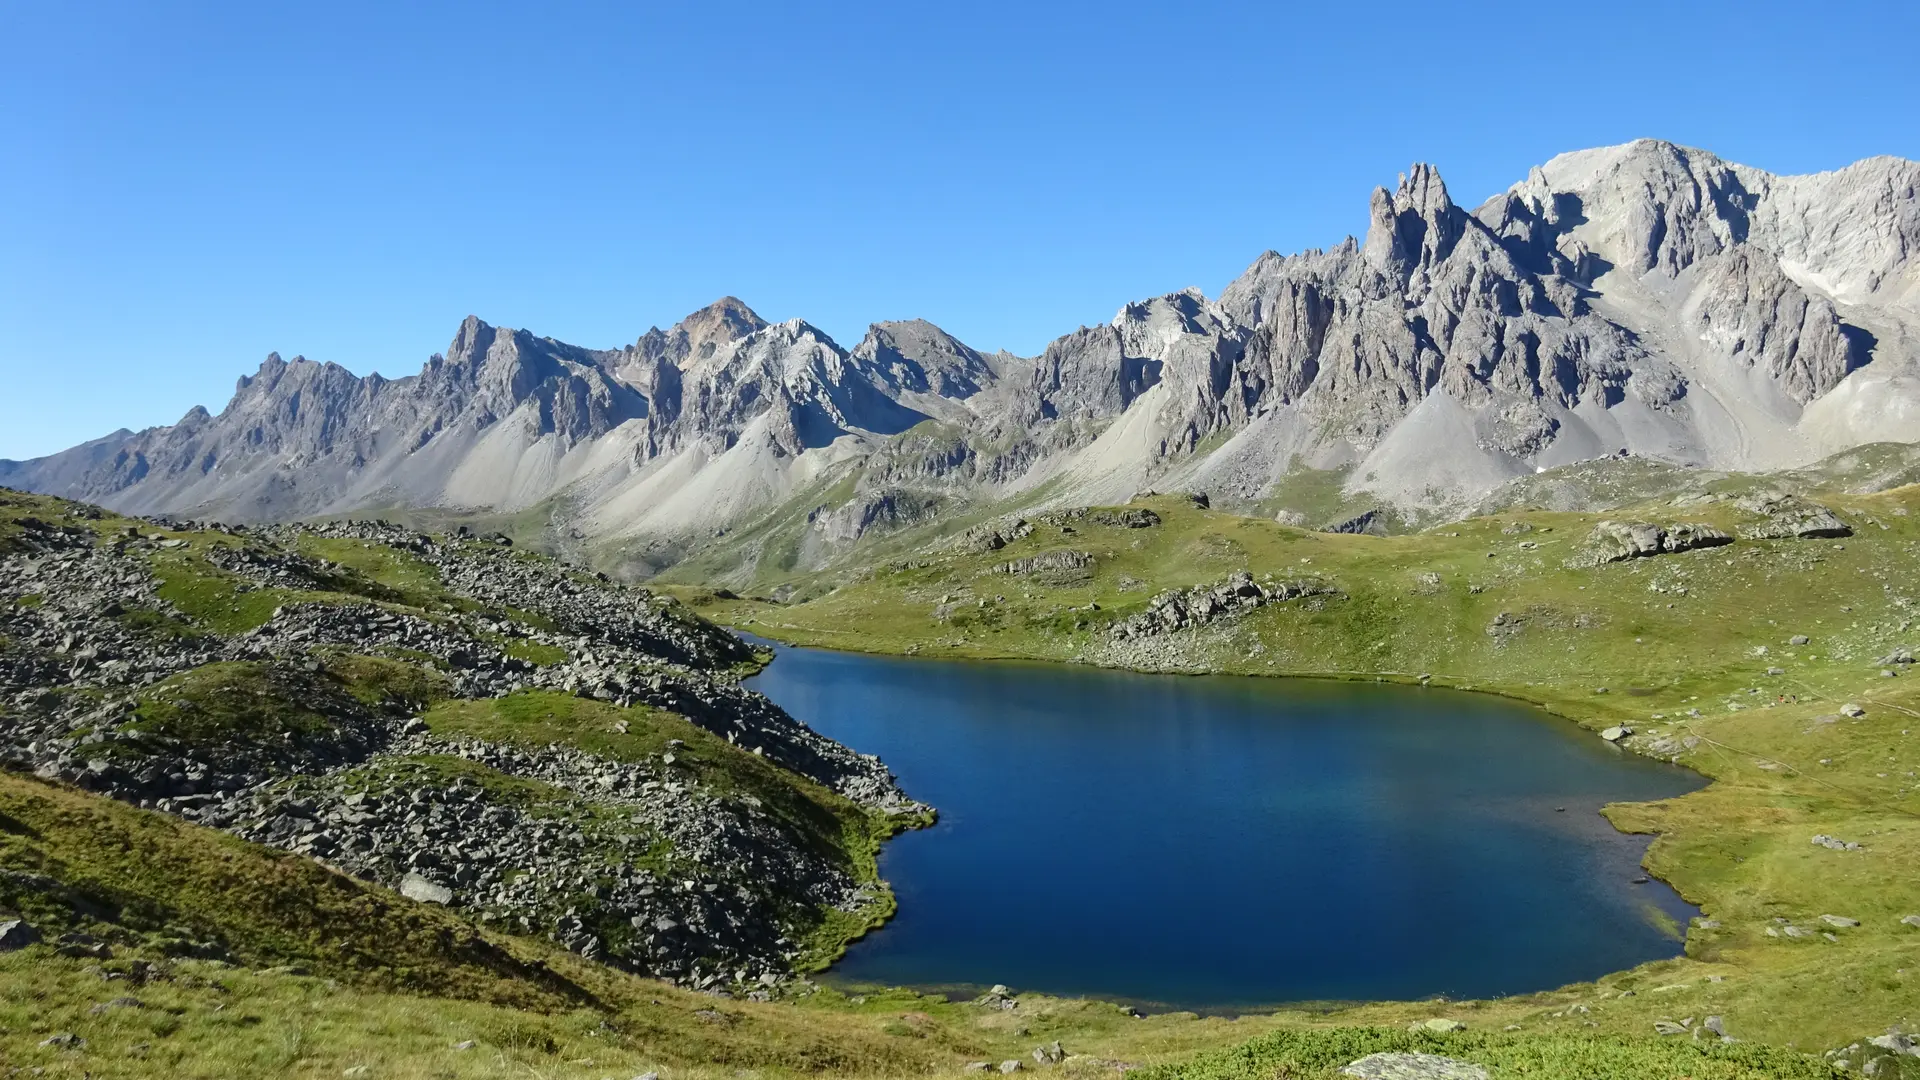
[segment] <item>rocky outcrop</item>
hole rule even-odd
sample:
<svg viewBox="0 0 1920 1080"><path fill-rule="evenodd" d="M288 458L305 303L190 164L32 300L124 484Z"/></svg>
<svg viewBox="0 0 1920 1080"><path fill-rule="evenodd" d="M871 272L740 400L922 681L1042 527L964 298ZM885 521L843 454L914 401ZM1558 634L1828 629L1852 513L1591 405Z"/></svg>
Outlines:
<svg viewBox="0 0 1920 1080"><path fill-rule="evenodd" d="M881 894L739 780L739 765L716 782L712 762L728 755L829 790L877 815L922 815L881 763L816 733L738 681L752 649L661 596L482 539L434 538L373 521L254 528L150 522L108 529L96 511L78 505L58 514L12 514L0 542L0 758L35 774L280 847L518 932L543 934L587 956L694 985L760 991L785 977L817 919L837 910L864 919ZM435 732L422 717L430 699L463 702L584 700L604 718L606 753L545 739ZM671 714L685 737L644 755L622 740L631 721ZM406 566L405 587L381 583L315 552L362 552L380 564ZM168 596L200 597L184 611Z"/></svg>
<svg viewBox="0 0 1920 1080"><path fill-rule="evenodd" d="M1740 529L1741 536L1749 540L1840 538L1852 535L1851 527L1825 506L1797 496L1763 496L1739 500L1740 508L1761 516L1759 521L1747 524Z"/></svg>
<svg viewBox="0 0 1920 1080"><path fill-rule="evenodd" d="M1714 343L1736 361L1765 373L1787 398L1802 406L1836 388L1851 372L1869 362L1874 338L1867 330L1844 322L1830 299L1809 293L1787 277L1772 254L1739 246L1704 270L1697 285L1700 301L1689 309L1691 328L1703 341Z"/></svg>
<svg viewBox="0 0 1920 1080"><path fill-rule="evenodd" d="M222 827L249 839L317 858L418 899L454 907L514 932L543 934L588 958L705 987L742 984L759 989L783 979L799 945L788 937L778 902L798 902L818 910L858 912L875 898L871 889L853 881L823 853L794 843L759 800L718 792L666 755L640 764L616 760L557 745L534 750L471 739L436 738L422 731L408 734L347 770L300 782L266 784L235 798L176 808L204 824ZM472 762L494 784L516 781L538 785L549 794L539 805L528 806L479 781L457 777L449 784L436 764L450 759ZM766 885L780 883L777 900Z"/></svg>
<svg viewBox="0 0 1920 1080"><path fill-rule="evenodd" d="M930 520L937 516L942 501L936 495L899 489L889 489L854 498L836 507L818 507L807 515L808 525L830 543L851 544L873 530L893 530Z"/></svg>
<svg viewBox="0 0 1920 1080"><path fill-rule="evenodd" d="M1258 582L1247 571L1237 571L1221 583L1165 592L1153 597L1145 611L1118 622L1111 628L1110 635L1116 642L1156 636L1197 627L1272 603L1337 593L1331 586L1319 581Z"/></svg>
<svg viewBox="0 0 1920 1080"><path fill-rule="evenodd" d="M996 551L1015 541L1033 534L1034 526L1022 517L1009 520L986 523L969 529L957 539L957 546L963 550L975 553Z"/></svg>
<svg viewBox="0 0 1920 1080"><path fill-rule="evenodd" d="M1602 521L1597 524L1580 553L1573 561L1575 565L1588 566L1725 545L1733 542L1733 537L1713 526L1699 523L1671 524L1663 526L1637 521Z"/></svg>
<svg viewBox="0 0 1920 1080"><path fill-rule="evenodd" d="M1094 525L1130 529L1151 528L1160 525L1162 520L1155 511L1142 507L1105 508L1101 507L1075 507L1064 510L1047 511L1035 516L1035 521L1056 527L1071 528L1073 524L1083 522Z"/></svg>
<svg viewBox="0 0 1920 1080"><path fill-rule="evenodd" d="M1375 508L1344 520L1327 525L1322 531L1337 534L1352 534L1385 535L1387 530L1385 516L1379 509Z"/></svg>
<svg viewBox="0 0 1920 1080"><path fill-rule="evenodd" d="M1018 576L1049 572L1071 571L1090 567L1095 559L1087 552L1071 550L1056 550L999 564L991 569L995 573Z"/></svg>

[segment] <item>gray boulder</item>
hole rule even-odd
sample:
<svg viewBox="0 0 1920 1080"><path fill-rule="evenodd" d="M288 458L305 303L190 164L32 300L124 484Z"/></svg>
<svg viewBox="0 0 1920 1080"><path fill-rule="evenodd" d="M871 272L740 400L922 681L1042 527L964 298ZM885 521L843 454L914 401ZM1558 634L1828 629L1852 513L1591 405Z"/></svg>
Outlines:
<svg viewBox="0 0 1920 1080"><path fill-rule="evenodd" d="M1489 1073L1485 1067L1465 1060L1423 1053L1388 1052L1373 1054L1355 1061L1339 1069L1342 1075L1367 1080L1488 1080Z"/></svg>
<svg viewBox="0 0 1920 1080"><path fill-rule="evenodd" d="M417 901L441 905L450 904L453 898L452 890L414 872L409 872L401 880L398 891L404 896Z"/></svg>
<svg viewBox="0 0 1920 1080"><path fill-rule="evenodd" d="M1873 1037L1867 1040L1870 1045L1902 1055L1920 1057L1920 1040L1894 1029L1883 1035Z"/></svg>
<svg viewBox="0 0 1920 1080"><path fill-rule="evenodd" d="M0 952L12 952L40 941L40 934L22 919L0 921Z"/></svg>
<svg viewBox="0 0 1920 1080"><path fill-rule="evenodd" d="M1829 508L1797 496L1763 497L1739 501L1741 508L1762 515L1761 520L1741 528L1740 533L1743 538L1754 540L1840 538L1852 535L1852 528Z"/></svg>

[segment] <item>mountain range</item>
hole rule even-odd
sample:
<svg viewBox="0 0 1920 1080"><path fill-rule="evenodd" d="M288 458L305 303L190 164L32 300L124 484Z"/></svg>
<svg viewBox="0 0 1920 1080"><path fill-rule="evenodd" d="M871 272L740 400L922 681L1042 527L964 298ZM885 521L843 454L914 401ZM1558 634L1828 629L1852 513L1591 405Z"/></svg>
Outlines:
<svg viewBox="0 0 1920 1080"><path fill-rule="evenodd" d="M1830 173L1781 177L1663 141L1646 140L1560 155L1473 210L1455 204L1437 170L1421 164L1371 196L1367 234L1325 250L1263 255L1215 298L1194 289L1126 304L1111 322L1062 335L1036 357L980 353L927 321L878 322L849 350L801 319L771 324L730 296L618 349L589 349L468 318L419 374L395 380L271 354L218 415L197 407L172 426L118 432L40 459L0 462L0 484L104 504L120 511L250 521L407 509L534 516L553 534L639 553L627 565L650 573L769 513L804 513L811 559L856 542L866 533L985 506L1117 502L1146 487L1205 490L1216 503L1285 511L1286 483L1306 470L1333 478L1345 498L1379 505L1409 521L1460 511L1505 482L1552 467L1619 454L1744 472L1792 468L1866 442L1920 440L1920 162L1878 156Z"/></svg>

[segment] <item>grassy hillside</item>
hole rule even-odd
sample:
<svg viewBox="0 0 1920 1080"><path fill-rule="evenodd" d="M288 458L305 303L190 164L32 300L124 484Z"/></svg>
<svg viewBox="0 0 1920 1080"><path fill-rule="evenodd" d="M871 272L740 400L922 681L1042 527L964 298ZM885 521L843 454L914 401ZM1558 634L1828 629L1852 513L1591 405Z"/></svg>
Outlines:
<svg viewBox="0 0 1920 1080"><path fill-rule="evenodd" d="M543 942L484 931L452 912L347 878L312 861L57 785L0 772L0 907L29 918L45 940L0 960L0 1062L59 1076L217 1077L283 1075L333 1076L365 1064L382 1076L582 1076L699 1063L710 1076L740 1068L919 1072L931 1062L919 1043L888 1037L882 1020L716 999L591 963Z"/></svg>

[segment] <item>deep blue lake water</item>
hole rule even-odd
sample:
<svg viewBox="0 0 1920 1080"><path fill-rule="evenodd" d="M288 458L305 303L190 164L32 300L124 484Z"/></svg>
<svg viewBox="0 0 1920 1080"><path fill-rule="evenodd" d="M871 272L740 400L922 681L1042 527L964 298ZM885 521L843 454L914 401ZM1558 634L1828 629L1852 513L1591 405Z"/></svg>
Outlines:
<svg viewBox="0 0 1920 1080"><path fill-rule="evenodd" d="M1596 812L1606 802L1667 798L1702 786L1699 775L1623 753L1560 718L1498 698L1442 690L1301 680L1140 675L1063 665L889 658L785 647L752 685L820 732L887 762L910 794L939 809L938 825L891 840L880 863L900 902L897 918L853 946L828 977L841 985L887 984L966 994L987 985L1206 1011L1299 1001L1493 996L1544 989L1680 953L1680 941L1651 914L1662 911L1681 927L1696 912L1663 883L1634 884L1648 838L1619 835Z"/></svg>

